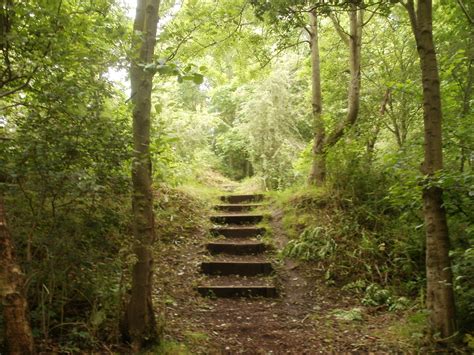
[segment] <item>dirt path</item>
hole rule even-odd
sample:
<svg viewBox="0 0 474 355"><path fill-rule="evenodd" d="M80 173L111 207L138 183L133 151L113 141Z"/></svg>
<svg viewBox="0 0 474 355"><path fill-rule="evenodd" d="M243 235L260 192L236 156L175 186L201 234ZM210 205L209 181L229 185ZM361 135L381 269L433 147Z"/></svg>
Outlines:
<svg viewBox="0 0 474 355"><path fill-rule="evenodd" d="M203 298L194 290L203 276L199 274L199 263L208 255L203 246L209 235L204 230L191 236L183 236L174 243L163 244L157 257L162 268L156 271L156 279L159 283L155 291L156 303L161 302L160 311L165 313L165 340L185 345L172 345L168 353L218 354L314 354L332 352L395 352L400 349L387 346L387 339L380 338L385 328L398 317L394 313L381 313L371 314L369 310L360 306L360 302L337 288L326 286L324 282L324 270L317 270L317 265L311 265L290 260L279 261L274 254L273 259L276 269L276 282L280 291L280 298L251 298L221 299ZM280 226L281 217L277 211L272 215L273 243L278 250L286 243L286 238ZM357 319L343 320L340 316L341 312L352 310L357 307Z"/></svg>

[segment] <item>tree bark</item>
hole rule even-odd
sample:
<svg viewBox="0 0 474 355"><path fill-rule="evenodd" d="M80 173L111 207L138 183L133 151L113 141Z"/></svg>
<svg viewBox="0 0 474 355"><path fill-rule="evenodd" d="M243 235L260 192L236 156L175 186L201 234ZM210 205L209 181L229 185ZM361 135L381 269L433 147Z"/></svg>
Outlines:
<svg viewBox="0 0 474 355"><path fill-rule="evenodd" d="M14 245L7 227L4 204L2 197L0 195L0 299L3 305L3 316L8 353L17 355L30 354L35 354L34 343L28 317L28 306L26 298L23 292L24 278L19 266L15 260L14 249Z"/></svg>
<svg viewBox="0 0 474 355"><path fill-rule="evenodd" d="M435 175L443 169L442 152L442 117L439 75L432 31L432 0L419 0L415 11L414 0L408 0L405 6L408 12L416 42L420 61L423 89L424 127L424 160L421 171L427 176L423 188L423 209L425 226L426 246L427 303L427 307L430 312L429 318L431 329L433 334L439 333L443 339L449 337L456 331L454 295L452 284L452 274L449 256L449 236L445 210L443 206L443 189L434 185Z"/></svg>
<svg viewBox="0 0 474 355"><path fill-rule="evenodd" d="M156 38L160 0L138 0L134 25L134 35L138 38L134 45L134 50L138 50L138 55L132 59L130 71L133 112L133 126L134 156L132 170L133 193L132 197L133 219L133 233L135 240L134 249L137 259L133 269L131 297L127 308L126 315L127 332L131 340L133 349L137 351L148 343L157 342L156 323L152 302L153 253L152 248L155 239L150 150L150 117L152 82L154 73L144 69L144 65L152 63Z"/></svg>
<svg viewBox="0 0 474 355"><path fill-rule="evenodd" d="M325 181L326 173L326 168L324 148L325 128L322 118L322 99L321 88L320 65L320 60L318 35L318 20L316 10L312 10L310 13L310 46L311 50L312 84L312 114L314 130L313 157L312 165L308 181L311 184L316 185L320 185Z"/></svg>

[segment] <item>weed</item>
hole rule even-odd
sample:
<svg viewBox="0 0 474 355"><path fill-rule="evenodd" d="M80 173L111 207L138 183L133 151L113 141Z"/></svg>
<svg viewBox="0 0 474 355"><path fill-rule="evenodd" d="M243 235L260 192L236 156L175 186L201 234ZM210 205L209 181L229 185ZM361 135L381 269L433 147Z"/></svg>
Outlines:
<svg viewBox="0 0 474 355"><path fill-rule="evenodd" d="M362 309L357 307L356 307L349 310L337 309L332 312L332 314L336 319L346 321L363 321L363 316Z"/></svg>
<svg viewBox="0 0 474 355"><path fill-rule="evenodd" d="M369 306L379 306L386 305L390 311L394 311L406 309L409 306L410 302L406 297L397 297L389 290L383 288L376 284L370 284L365 290L365 295L362 300L362 304Z"/></svg>
<svg viewBox="0 0 474 355"><path fill-rule="evenodd" d="M464 335L464 339L463 339L467 346L468 350L472 351L470 352L474 351L474 334L469 334L469 333Z"/></svg>
<svg viewBox="0 0 474 355"><path fill-rule="evenodd" d="M342 287L342 290L347 291L352 291L359 294L362 293L363 293L367 286L366 281L360 279L353 282L351 282L347 284Z"/></svg>
<svg viewBox="0 0 474 355"><path fill-rule="evenodd" d="M186 355L191 354L191 351L189 350L185 344L184 344L169 340L163 340L158 346L151 349L145 353L145 354L176 355Z"/></svg>
<svg viewBox="0 0 474 355"><path fill-rule="evenodd" d="M416 348L420 349L426 341L425 336L427 328L427 321L428 313L424 310L420 310L410 315L405 319L401 320L400 322L391 326L383 335L388 344L392 342L402 346L403 348L410 349Z"/></svg>
<svg viewBox="0 0 474 355"><path fill-rule="evenodd" d="M290 241L282 252L286 256L299 258L306 261L313 260L319 260L324 259L333 255L337 247L336 243L327 230L321 227L316 227L314 228L307 228L300 234L298 238Z"/></svg>
<svg viewBox="0 0 474 355"><path fill-rule="evenodd" d="M184 334L186 338L188 343L190 343L193 345L197 345L205 343L209 340L209 336L205 333L199 332L193 332L189 331Z"/></svg>

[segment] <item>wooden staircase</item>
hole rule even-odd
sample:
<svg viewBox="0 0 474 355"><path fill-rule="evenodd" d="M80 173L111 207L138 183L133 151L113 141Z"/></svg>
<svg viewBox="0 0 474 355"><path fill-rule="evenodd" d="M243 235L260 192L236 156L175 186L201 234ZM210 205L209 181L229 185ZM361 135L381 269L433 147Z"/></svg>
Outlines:
<svg viewBox="0 0 474 355"><path fill-rule="evenodd" d="M265 257L266 245L258 239L265 234L265 228L255 225L263 220L263 214L253 212L253 209L260 207L263 199L263 194L253 194L249 195L226 195L221 197L222 204L215 205L216 213L209 218L215 225L209 232L218 239L206 244L206 248L213 257L211 261L201 262L201 272L206 275L206 282L196 288L202 296L228 297L277 297L277 290L269 276L273 273L273 266Z"/></svg>

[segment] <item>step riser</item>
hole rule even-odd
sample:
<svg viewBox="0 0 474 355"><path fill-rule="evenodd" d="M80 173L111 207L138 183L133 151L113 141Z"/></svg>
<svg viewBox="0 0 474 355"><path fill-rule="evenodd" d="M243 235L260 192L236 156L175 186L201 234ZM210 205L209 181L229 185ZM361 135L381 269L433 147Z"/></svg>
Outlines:
<svg viewBox="0 0 474 355"><path fill-rule="evenodd" d="M213 275L235 275L246 276L267 275L271 273L273 269L270 263L263 262L261 263L235 263L227 262L229 263L213 262L203 262L201 265L201 270L204 274Z"/></svg>
<svg viewBox="0 0 474 355"><path fill-rule="evenodd" d="M250 205L216 205L215 208L217 210L227 212L244 212L249 211L253 209L258 206Z"/></svg>
<svg viewBox="0 0 474 355"><path fill-rule="evenodd" d="M211 216L211 222L218 224L236 224L240 225L247 224L252 224L261 222L263 220L263 216L257 215L255 216Z"/></svg>
<svg viewBox="0 0 474 355"><path fill-rule="evenodd" d="M262 201L263 199L263 195L259 194L254 194L256 195L235 195L221 196L221 201L223 201L229 203L235 204L247 202L253 202Z"/></svg>
<svg viewBox="0 0 474 355"><path fill-rule="evenodd" d="M210 230L212 236L219 236L221 235L227 238L248 238L252 237L263 236L264 235L266 230L264 228L244 229L230 229L218 228L214 228Z"/></svg>
<svg viewBox="0 0 474 355"><path fill-rule="evenodd" d="M262 244L254 244L250 245L240 244L208 244L207 247L208 251L212 254L216 254L223 253L235 255L243 255L256 254L261 253L265 251L265 246L262 242Z"/></svg>
<svg viewBox="0 0 474 355"><path fill-rule="evenodd" d="M222 298L245 297L265 297L272 298L277 297L277 291L275 287L211 287L213 286L207 287L198 287L197 290L202 296L213 296Z"/></svg>

